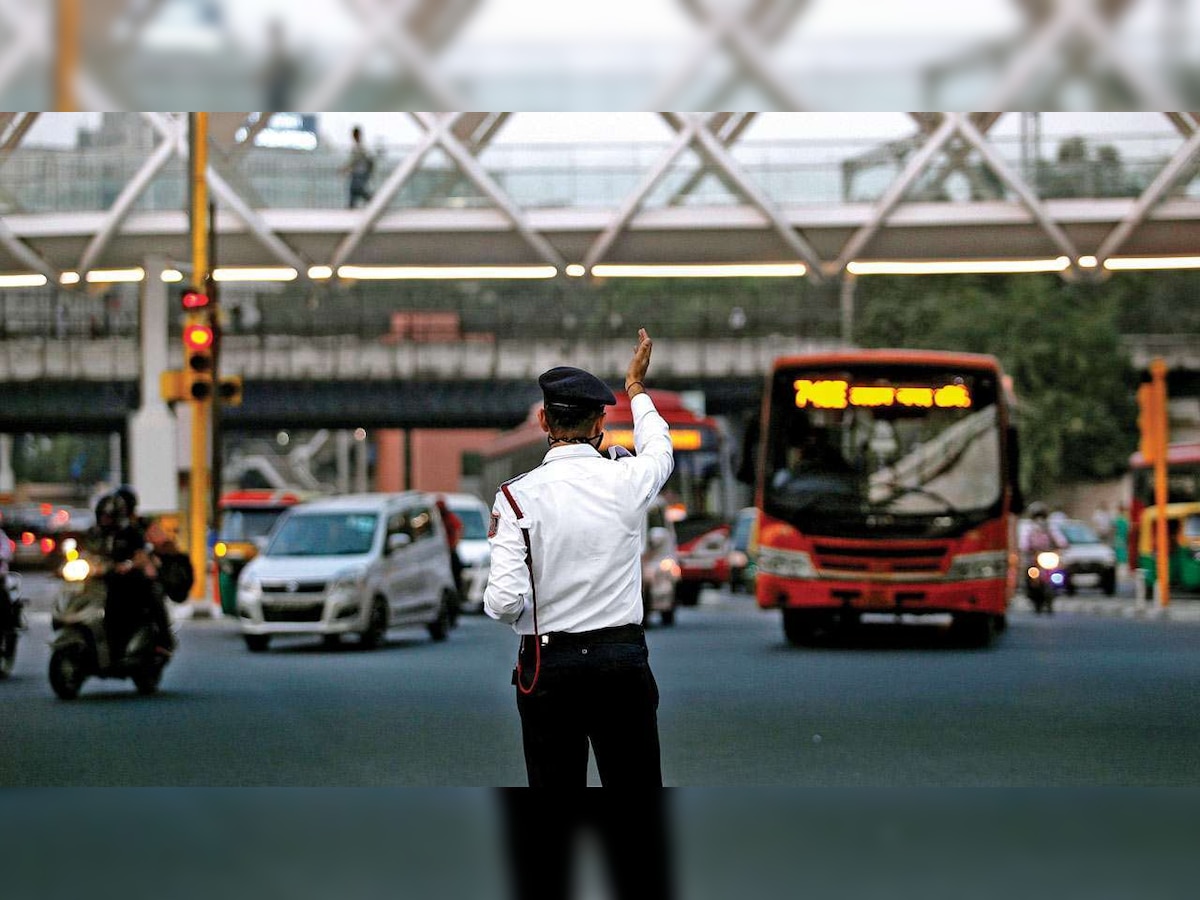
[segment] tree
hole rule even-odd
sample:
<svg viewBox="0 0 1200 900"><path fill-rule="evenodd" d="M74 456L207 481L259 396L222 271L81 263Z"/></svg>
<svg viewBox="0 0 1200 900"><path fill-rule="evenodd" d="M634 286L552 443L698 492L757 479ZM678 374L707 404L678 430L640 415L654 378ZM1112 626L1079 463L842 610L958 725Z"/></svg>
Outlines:
<svg viewBox="0 0 1200 900"><path fill-rule="evenodd" d="M1126 470L1128 457L1136 446L1135 374L1117 333L1119 297L1103 285L1065 284L1057 276L984 276L860 281L859 342L864 346L895 346L989 353L998 357L1014 383L1021 436L1023 486L1032 498L1043 494L1060 482L1114 478Z"/></svg>

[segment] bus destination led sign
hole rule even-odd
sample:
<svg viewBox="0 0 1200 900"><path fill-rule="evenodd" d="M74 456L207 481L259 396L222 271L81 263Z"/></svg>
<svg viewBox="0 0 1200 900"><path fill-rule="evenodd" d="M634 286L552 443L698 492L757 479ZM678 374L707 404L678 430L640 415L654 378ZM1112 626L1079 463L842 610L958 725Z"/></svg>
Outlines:
<svg viewBox="0 0 1200 900"><path fill-rule="evenodd" d="M937 387L929 386L904 386L854 385L847 381L838 379L821 380L797 379L793 384L795 391L795 405L800 408L812 407L818 409L843 409L851 407L970 408L972 401L969 389L964 384L949 384Z"/></svg>

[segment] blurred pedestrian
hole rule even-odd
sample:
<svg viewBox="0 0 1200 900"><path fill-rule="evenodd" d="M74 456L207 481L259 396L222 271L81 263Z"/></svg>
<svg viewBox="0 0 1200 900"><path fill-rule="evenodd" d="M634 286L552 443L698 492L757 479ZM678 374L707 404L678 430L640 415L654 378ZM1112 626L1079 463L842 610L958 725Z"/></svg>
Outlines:
<svg viewBox="0 0 1200 900"><path fill-rule="evenodd" d="M641 552L646 513L674 468L669 429L644 387L653 343L643 328L624 380L633 415L636 456L612 460L597 450L603 441L604 407L617 403L612 391L596 375L568 366L555 367L538 377L544 400L537 417L550 448L539 467L502 485L493 504L490 523L491 561L484 602L487 615L511 625L521 637L513 680L516 687L528 781L531 787L586 787L590 744L603 786L662 787L657 713L659 693L650 665L642 623Z"/></svg>
<svg viewBox="0 0 1200 900"><path fill-rule="evenodd" d="M1107 543L1111 543L1113 536L1113 517L1109 510L1107 503L1100 503L1093 513L1091 521L1094 530L1102 542Z"/></svg>
<svg viewBox="0 0 1200 900"><path fill-rule="evenodd" d="M439 495L435 504L442 521L449 552L453 577L460 602L463 598L462 581L462 562L458 552L458 545L461 539L463 531L462 519L449 508L443 496Z"/></svg>
<svg viewBox="0 0 1200 900"><path fill-rule="evenodd" d="M1118 571L1124 573L1129 571L1131 564L1131 543L1133 539L1128 511L1128 506L1123 500L1118 506L1116 514L1113 519L1112 538Z"/></svg>
<svg viewBox="0 0 1200 900"><path fill-rule="evenodd" d="M374 167L374 159L363 144L362 131L359 126L354 126L351 133L352 143L350 157L340 171L349 176L349 193L348 204L349 208L355 208L360 200L365 204L373 197L368 186Z"/></svg>

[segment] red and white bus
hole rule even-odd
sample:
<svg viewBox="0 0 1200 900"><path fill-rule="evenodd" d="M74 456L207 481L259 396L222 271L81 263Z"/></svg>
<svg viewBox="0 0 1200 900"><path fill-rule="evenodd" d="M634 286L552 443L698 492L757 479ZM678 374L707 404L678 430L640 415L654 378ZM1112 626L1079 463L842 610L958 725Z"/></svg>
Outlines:
<svg viewBox="0 0 1200 900"><path fill-rule="evenodd" d="M1015 579L1015 513L1019 511L1016 431L1010 425L1010 400L1002 367L993 356L932 351L856 349L776 359L767 378L755 467L757 508L757 605L782 611L786 639L804 645L821 630L858 623L863 613L950 614L965 637L985 644L1003 627Z"/></svg>
<svg viewBox="0 0 1200 900"><path fill-rule="evenodd" d="M678 559L682 573L677 588L677 597L684 606L696 602L701 585L728 582L727 541L734 500L729 448L725 433L718 420L698 414L685 404L682 394L654 389L648 392L669 427L674 450L674 470L662 492L678 537ZM534 405L526 422L480 449L480 493L489 503L504 481L538 466L548 450L547 437L536 420L540 402ZM628 397L618 391L616 406L606 407L604 454L614 444L634 452L633 423Z"/></svg>

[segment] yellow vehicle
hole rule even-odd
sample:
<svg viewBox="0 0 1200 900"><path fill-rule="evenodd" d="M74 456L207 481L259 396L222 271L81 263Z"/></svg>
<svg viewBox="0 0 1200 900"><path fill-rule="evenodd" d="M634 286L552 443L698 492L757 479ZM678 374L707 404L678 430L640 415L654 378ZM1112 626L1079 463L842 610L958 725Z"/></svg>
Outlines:
<svg viewBox="0 0 1200 900"><path fill-rule="evenodd" d="M260 541L265 539L280 516L292 506L316 496L289 490L256 490L249 489L227 492L219 501L220 521L213 553L220 604L226 614L237 615L237 577L247 563L257 555Z"/></svg>
<svg viewBox="0 0 1200 900"><path fill-rule="evenodd" d="M1187 590L1200 590L1200 502L1167 503L1166 509L1169 555L1169 584L1173 587L1180 587ZM1147 588L1152 588L1157 578L1157 570L1154 547L1157 513L1157 507L1149 506L1144 510L1140 522L1138 541L1138 565L1143 571Z"/></svg>

